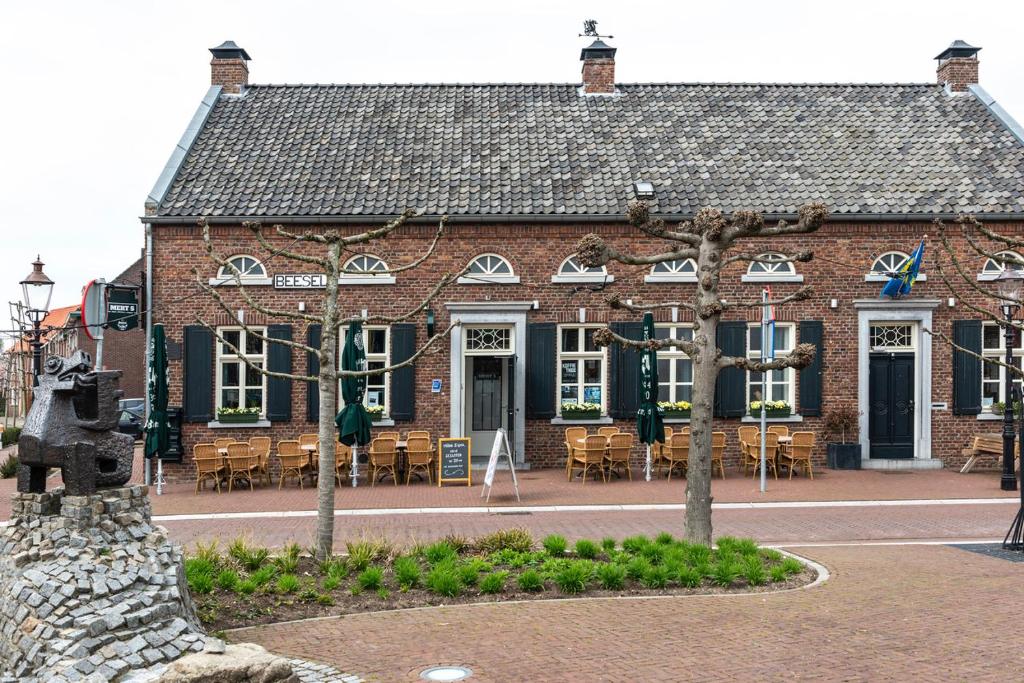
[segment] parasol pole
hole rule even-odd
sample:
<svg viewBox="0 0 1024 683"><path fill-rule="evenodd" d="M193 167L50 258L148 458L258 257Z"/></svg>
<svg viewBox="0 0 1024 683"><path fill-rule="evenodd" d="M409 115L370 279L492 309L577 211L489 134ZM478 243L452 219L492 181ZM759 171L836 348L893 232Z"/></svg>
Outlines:
<svg viewBox="0 0 1024 683"><path fill-rule="evenodd" d="M353 488L357 488L358 466L358 441L352 445L352 461L350 469L351 479L351 484Z"/></svg>
<svg viewBox="0 0 1024 683"><path fill-rule="evenodd" d="M645 477L647 482L650 482L652 477L651 470L652 472L652 444L647 444L646 451L646 463L645 468L646 472Z"/></svg>
<svg viewBox="0 0 1024 683"><path fill-rule="evenodd" d="M766 372L762 371L761 390L760 433L760 491L763 495L766 491L766 413L765 406L767 398L766 389ZM761 333L761 362L764 363L766 358L766 345L768 341L767 325L768 307L763 305L762 310ZM762 293L762 303L767 302L768 292L763 288Z"/></svg>

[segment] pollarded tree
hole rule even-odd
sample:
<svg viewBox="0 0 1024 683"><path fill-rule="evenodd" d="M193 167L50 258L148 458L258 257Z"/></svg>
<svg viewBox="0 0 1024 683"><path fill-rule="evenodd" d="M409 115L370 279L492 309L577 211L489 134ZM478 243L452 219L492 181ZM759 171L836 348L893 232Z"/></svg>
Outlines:
<svg viewBox="0 0 1024 683"><path fill-rule="evenodd" d="M816 347L810 344L798 344L789 356L766 362L725 355L716 345L717 326L723 313L732 309L763 306L761 299L724 299L718 292L722 270L736 263L767 262L758 251L748 252L736 248L754 240L815 232L827 218L828 210L823 204L809 204L800 208L797 221L792 224L782 221L767 227L761 214L753 211L738 211L727 217L714 208L700 209L691 221L684 222L675 229L668 228L662 219L651 216L646 201L630 202L627 214L629 223L651 236L664 240L670 245L666 251L648 255L637 255L621 252L611 247L597 234L588 234L577 244L578 260L586 266L595 267L614 261L629 265L648 265L692 258L697 263L697 287L692 299L685 301L655 302L627 302L618 297L609 298L610 307L638 313L676 307L687 309L695 315L693 341L667 340L638 341L627 339L604 327L595 337L601 345L616 343L635 348L664 348L675 345L693 361L693 387L691 417L691 443L687 475L686 536L690 541L710 545L712 539L710 482L711 478L712 411L719 372L727 368L760 372L788 368L803 368L812 362ZM804 286L792 294L767 302L777 306L810 298L811 286ZM774 263L812 260L811 252L802 252L773 259Z"/></svg>
<svg viewBox="0 0 1024 683"><path fill-rule="evenodd" d="M336 446L337 385L341 377L380 375L413 365L421 356L432 351L457 323L453 322L402 361L373 370L344 371L337 367L339 328L351 322L391 325L405 321L422 312L441 291L466 272L445 273L422 300L400 315L344 315L339 304L339 277L350 272L343 267L343 256L372 242L384 238L407 223L415 213L408 211L381 227L349 236L336 229L295 233L277 224L270 237L259 222L248 222L244 224L269 258L281 258L319 270L324 276L324 287L318 311L297 311L271 307L252 296L246 287L243 275L235 265L216 250L206 221L199 221L208 257L230 275L224 281L234 285L241 298L250 308L271 319L290 320L306 325L320 325L320 346L314 346L289 339L271 338L249 326L218 285L210 285L197 268L193 270L199 287L211 296L235 326L268 345L278 344L310 354L319 361L319 372L315 375L273 371L248 359L209 322L199 317L198 322L213 332L218 342L238 355L248 368L268 377L318 383L319 403L318 439L319 469L316 550L318 559L328 559L333 553L334 509L334 478L326 474L334 471ZM373 270L373 276L387 276L417 268L433 254L444 232L447 216L440 220L430 245L422 255L407 264L385 270ZM286 244L275 244L270 241L275 237ZM295 245L304 245L307 249L300 251Z"/></svg>

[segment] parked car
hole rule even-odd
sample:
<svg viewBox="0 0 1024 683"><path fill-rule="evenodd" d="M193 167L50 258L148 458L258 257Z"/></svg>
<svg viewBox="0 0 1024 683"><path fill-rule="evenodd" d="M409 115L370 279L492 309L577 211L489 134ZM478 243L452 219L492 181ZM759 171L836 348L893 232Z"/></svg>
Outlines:
<svg viewBox="0 0 1024 683"><path fill-rule="evenodd" d="M140 405L139 406L130 408L122 408L119 418L118 427L118 432L130 435L136 440L141 440L145 423L144 410L144 406Z"/></svg>
<svg viewBox="0 0 1024 683"><path fill-rule="evenodd" d="M129 398L119 400L119 409L124 410L131 410L139 415L144 414L145 406L145 398Z"/></svg>

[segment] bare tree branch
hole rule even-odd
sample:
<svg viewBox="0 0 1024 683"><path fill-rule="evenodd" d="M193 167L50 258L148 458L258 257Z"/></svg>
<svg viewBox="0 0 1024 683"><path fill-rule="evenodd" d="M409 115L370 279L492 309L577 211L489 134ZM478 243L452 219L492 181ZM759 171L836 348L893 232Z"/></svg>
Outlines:
<svg viewBox="0 0 1024 683"><path fill-rule="evenodd" d="M690 302L680 301L675 301L655 303L638 303L622 300L617 293L606 299L606 303L613 309L622 309L638 313L661 309L682 308L696 312L696 308L694 304Z"/></svg>
<svg viewBox="0 0 1024 683"><path fill-rule="evenodd" d="M1008 364L994 357L986 357L976 352L961 346L957 344L944 333L934 331L928 328L923 328L925 332L942 340L955 350L968 355L982 362L1006 368L1019 377L1024 377L1024 371L1020 368Z"/></svg>
<svg viewBox="0 0 1024 683"><path fill-rule="evenodd" d="M225 339L218 331L217 327L210 324L201 317L196 318L201 324L212 332L219 342L227 347L248 367L265 376L299 381L314 382L319 381L316 377L268 370L264 367L253 362L233 344ZM268 339L240 322L240 326L245 330L247 335L252 334L259 336L266 344ZM268 340L277 343L286 340Z"/></svg>
<svg viewBox="0 0 1024 683"><path fill-rule="evenodd" d="M596 329L594 336L594 341L597 346L601 347L616 343L639 350L662 349L676 346L689 356L696 356L699 352L698 345L693 342L677 339L654 339L646 341L628 339L614 332L608 327Z"/></svg>
<svg viewBox="0 0 1024 683"><path fill-rule="evenodd" d="M964 283L970 288L988 298L1017 305L1022 303L1019 299L1005 298L996 293L986 289L977 284L972 274L968 274L962 266L946 236L945 231L940 229L940 241L953 267ZM953 294L959 296L947 278L942 268L942 261L936 259L936 268L941 278Z"/></svg>
<svg viewBox="0 0 1024 683"><path fill-rule="evenodd" d="M441 217L436 231L433 240L424 254L412 262L404 265L384 270L376 270L369 274L374 276L395 274L416 268L429 258L435 251L440 239L443 236L449 217L446 215ZM343 269L342 274L367 274L361 271L351 271Z"/></svg>
<svg viewBox="0 0 1024 683"><path fill-rule="evenodd" d="M742 357L728 356L722 356L717 360L720 368L732 367L755 372L762 372L790 368L803 368L809 365L813 361L817 348L812 344L803 343L797 345L789 355L769 361L764 361Z"/></svg>
<svg viewBox="0 0 1024 683"><path fill-rule="evenodd" d="M804 251L791 255L778 254L772 253L783 257L779 258L770 257L765 253L759 253L747 252L739 253L722 260L717 267L720 269L736 262L781 263L810 262L813 258L813 253L809 251Z"/></svg>
<svg viewBox="0 0 1024 683"><path fill-rule="evenodd" d="M995 232L988 228L973 215L959 217L957 222L964 226L969 226L975 228L989 239L993 241L1000 242L1012 248L1017 249L1024 248L1024 240L1015 239ZM945 226L937 218L936 222L941 228ZM964 232L968 232L970 228L966 228Z"/></svg>
<svg viewBox="0 0 1024 683"><path fill-rule="evenodd" d="M813 286L809 285L805 285L795 292L779 299L772 299L767 301L753 300L722 300L722 307L727 310L732 308L766 306L772 305L779 306L798 301L803 301L809 299L813 293Z"/></svg>

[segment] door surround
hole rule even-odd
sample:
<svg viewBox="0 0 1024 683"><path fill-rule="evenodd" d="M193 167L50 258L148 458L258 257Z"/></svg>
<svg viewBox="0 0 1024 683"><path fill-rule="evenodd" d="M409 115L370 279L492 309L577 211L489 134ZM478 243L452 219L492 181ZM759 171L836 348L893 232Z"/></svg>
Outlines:
<svg viewBox="0 0 1024 683"><path fill-rule="evenodd" d="M858 314L858 383L859 439L861 447L862 469L942 468L942 462L931 457L932 350L932 337L924 330L932 328L932 311L940 305L940 299L906 299L894 300L872 299L857 299L852 302ZM911 459L870 459L869 423L870 325L878 322L914 322L916 339L914 400L917 407L914 418L914 453Z"/></svg>
<svg viewBox="0 0 1024 683"><path fill-rule="evenodd" d="M513 351L516 357L514 382L515 392L515 429L516 437L514 460L517 468L525 467L525 408L527 312L535 307L534 302L517 302L495 301L491 302L453 302L445 303L453 322L460 322L468 326L512 326L514 330L513 339ZM450 332L450 436L461 437L465 434L464 382L465 374L464 331L462 325L457 325Z"/></svg>

